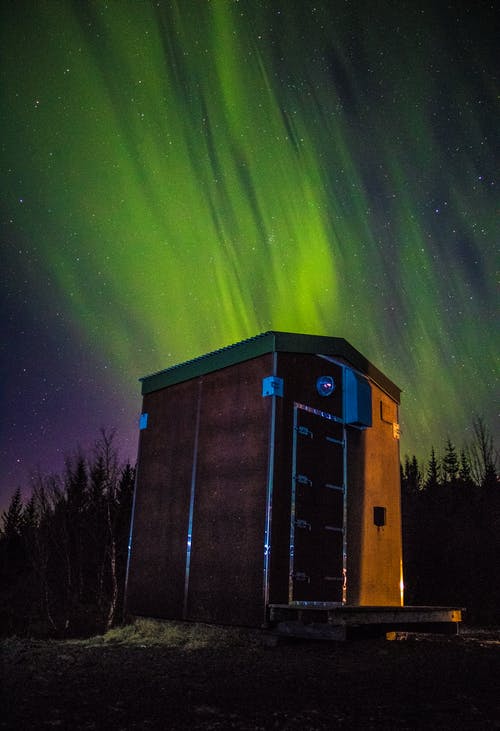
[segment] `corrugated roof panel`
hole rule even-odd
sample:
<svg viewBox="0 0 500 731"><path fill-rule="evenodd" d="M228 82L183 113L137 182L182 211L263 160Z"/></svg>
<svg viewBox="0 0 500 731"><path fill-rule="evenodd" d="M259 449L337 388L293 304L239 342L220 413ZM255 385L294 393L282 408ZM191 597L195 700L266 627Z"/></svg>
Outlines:
<svg viewBox="0 0 500 731"><path fill-rule="evenodd" d="M277 352L306 353L336 357L340 358L371 378L399 403L400 389L359 352L343 338L272 331L269 331L231 345L224 347L142 378L142 394L146 394L174 384L189 380L268 353Z"/></svg>

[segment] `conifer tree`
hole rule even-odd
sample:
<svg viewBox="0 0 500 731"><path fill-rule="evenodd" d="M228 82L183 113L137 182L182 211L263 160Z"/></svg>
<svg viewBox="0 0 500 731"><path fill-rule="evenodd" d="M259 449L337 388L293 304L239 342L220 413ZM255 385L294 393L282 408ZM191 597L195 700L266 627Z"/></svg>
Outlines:
<svg viewBox="0 0 500 731"><path fill-rule="evenodd" d="M414 454L411 459L406 454L404 468L402 471L403 484L406 490L411 493L420 491L422 485L422 475L418 461Z"/></svg>
<svg viewBox="0 0 500 731"><path fill-rule="evenodd" d="M430 490L434 489L438 487L440 482L440 473L439 464L436 456L434 446L431 449L431 455L428 466L427 471L426 478L424 486L426 490Z"/></svg>
<svg viewBox="0 0 500 731"><path fill-rule="evenodd" d="M451 483L457 480L459 472L459 461L455 447L448 436L446 445L445 452L442 462L442 469L445 482Z"/></svg>
<svg viewBox="0 0 500 731"><path fill-rule="evenodd" d="M23 504L21 494L21 489L18 487L14 493L7 509L2 515L2 521L3 525L1 531L5 540L8 541L14 539L15 537L19 537L22 524Z"/></svg>
<svg viewBox="0 0 500 731"><path fill-rule="evenodd" d="M472 477L470 463L468 455L466 450L462 447L460 454L459 477L460 480L464 486L472 486Z"/></svg>

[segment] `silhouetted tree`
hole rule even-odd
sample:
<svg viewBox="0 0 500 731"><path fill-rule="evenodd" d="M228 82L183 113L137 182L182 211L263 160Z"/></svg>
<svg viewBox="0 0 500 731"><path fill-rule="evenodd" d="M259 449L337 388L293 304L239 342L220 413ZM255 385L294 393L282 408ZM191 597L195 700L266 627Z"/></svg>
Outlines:
<svg viewBox="0 0 500 731"><path fill-rule="evenodd" d="M17 488L12 497L7 510L2 515L2 521L3 525L2 530L3 536L2 536L5 541L16 539L19 537L22 520L23 506L20 488Z"/></svg>
<svg viewBox="0 0 500 731"><path fill-rule="evenodd" d="M14 493L7 509L1 516L0 547L0 627L5 627L6 631L12 632L14 628L12 618L17 613L22 612L23 604L20 592L26 579L26 561L23 542L21 534L23 505L22 503L21 490L17 489Z"/></svg>
<svg viewBox="0 0 500 731"><path fill-rule="evenodd" d="M425 481L424 486L426 490L430 490L434 489L438 487L440 482L440 473L439 464L435 453L434 446L431 449L431 456L428 465L426 477Z"/></svg>
<svg viewBox="0 0 500 731"><path fill-rule="evenodd" d="M409 455L406 455L403 473L403 485L405 490L410 493L414 493L420 491L422 487L422 474L417 459L414 454L410 461Z"/></svg>
<svg viewBox="0 0 500 731"><path fill-rule="evenodd" d="M463 447L460 454L459 479L463 486L467 487L471 487L473 483L471 470L469 458L466 451Z"/></svg>
<svg viewBox="0 0 500 731"><path fill-rule="evenodd" d="M122 604L127 555L127 546L135 470L129 463L120 464L112 432L102 431L90 456L86 457L79 451L66 459L63 475L36 475L33 482L32 495L23 507L20 490L16 491L7 510L2 517L0 535L0 625L5 632L66 635L86 634L110 627L116 621Z"/></svg>
<svg viewBox="0 0 500 731"><path fill-rule="evenodd" d="M448 437L444 456L442 460L442 469L444 481L450 483L456 481L459 471L459 462L456 450L449 437Z"/></svg>
<svg viewBox="0 0 500 731"><path fill-rule="evenodd" d="M492 483L496 482L498 455L494 449L492 436L482 418L476 417L473 421L473 427L474 437L472 442L469 447L468 453L472 477L477 485L483 485L487 482Z"/></svg>
<svg viewBox="0 0 500 731"><path fill-rule="evenodd" d="M479 419L474 422L474 440L462 448L458 459L456 448L448 438L441 468L433 448L425 473L425 479L420 490L414 490L410 458L406 456L402 472L403 541L406 603L457 606L466 607L469 621L491 623L500 621L500 585L495 579L500 548L500 486L498 480L496 456L491 436L483 421Z"/></svg>

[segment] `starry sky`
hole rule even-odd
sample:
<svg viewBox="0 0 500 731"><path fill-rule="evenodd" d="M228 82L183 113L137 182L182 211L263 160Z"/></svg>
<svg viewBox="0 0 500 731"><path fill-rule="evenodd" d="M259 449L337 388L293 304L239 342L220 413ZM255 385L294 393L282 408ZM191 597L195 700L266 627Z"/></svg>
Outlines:
<svg viewBox="0 0 500 731"><path fill-rule="evenodd" d="M402 388L402 452L424 456L450 438L459 446L470 438L473 414L480 414L498 437L497 301L496 277L499 236L499 11L494 2L299 0L47 0L2 0L0 24L1 265L0 504L35 471L61 471L65 453L93 444L101 427L116 429L121 454L135 461L140 407L139 377L270 329L344 337Z"/></svg>

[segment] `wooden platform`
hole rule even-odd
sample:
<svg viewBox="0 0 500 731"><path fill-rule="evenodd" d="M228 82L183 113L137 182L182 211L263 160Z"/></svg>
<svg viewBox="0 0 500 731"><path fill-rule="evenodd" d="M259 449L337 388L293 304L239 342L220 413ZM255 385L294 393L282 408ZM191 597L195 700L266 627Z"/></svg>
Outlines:
<svg viewBox="0 0 500 731"><path fill-rule="evenodd" d="M393 632L426 632L456 634L462 619L463 608L448 607L408 606L403 607L387 606L345 606L321 604L292 605L270 604L269 609L269 629L278 635L303 638L337 640L341 641L358 636L381 636Z"/></svg>

